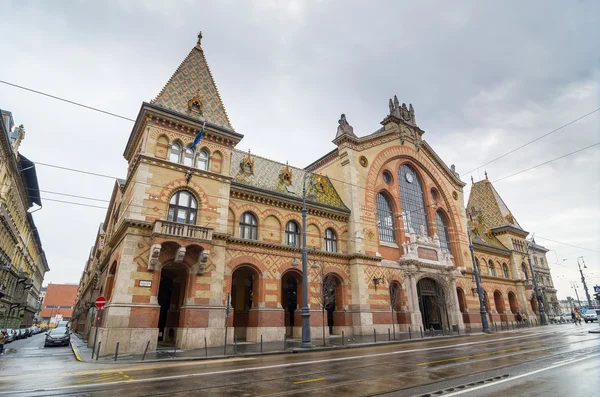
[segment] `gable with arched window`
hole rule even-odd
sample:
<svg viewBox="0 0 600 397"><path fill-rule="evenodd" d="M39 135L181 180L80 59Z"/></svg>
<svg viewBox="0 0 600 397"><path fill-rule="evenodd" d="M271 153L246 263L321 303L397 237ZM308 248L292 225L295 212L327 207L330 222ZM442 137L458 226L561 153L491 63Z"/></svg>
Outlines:
<svg viewBox="0 0 600 397"><path fill-rule="evenodd" d="M257 239L257 221L256 217L253 213L249 212L245 212L240 218L239 229L240 234L240 238L255 240Z"/></svg>
<svg viewBox="0 0 600 397"><path fill-rule="evenodd" d="M197 202L194 196L189 192L185 190L181 190L173 195L169 203L168 220L181 223L194 224L196 223L197 209Z"/></svg>
<svg viewBox="0 0 600 397"><path fill-rule="evenodd" d="M378 223L379 238L381 242L382 241L394 243L396 242L395 237L393 214L391 207L390 202L387 196L382 193L379 193L376 198L377 223Z"/></svg>
<svg viewBox="0 0 600 397"><path fill-rule="evenodd" d="M300 228L298 224L294 221L289 221L286 225L286 233L285 231L286 239L286 244L295 247L299 247L300 243Z"/></svg>
<svg viewBox="0 0 600 397"><path fill-rule="evenodd" d="M441 248L443 252L447 252L451 253L450 241L449 237L448 228L448 224L446 216L442 213L441 209L436 212L436 226Z"/></svg>
<svg viewBox="0 0 600 397"><path fill-rule="evenodd" d="M427 215L425 209L425 203L423 190L421 181L415 170L407 164L403 164L399 169L398 174L398 181L400 193L400 198L405 231L409 233L411 230L420 235L422 228L428 235L428 228Z"/></svg>
<svg viewBox="0 0 600 397"><path fill-rule="evenodd" d="M332 228L328 228L325 232L325 251L330 252L337 252L337 235L333 229Z"/></svg>

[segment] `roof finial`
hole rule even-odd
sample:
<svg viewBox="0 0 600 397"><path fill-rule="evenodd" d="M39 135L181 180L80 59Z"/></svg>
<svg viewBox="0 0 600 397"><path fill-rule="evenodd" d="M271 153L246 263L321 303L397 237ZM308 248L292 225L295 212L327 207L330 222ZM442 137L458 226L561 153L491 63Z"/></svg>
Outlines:
<svg viewBox="0 0 600 397"><path fill-rule="evenodd" d="M201 45L202 35L202 31L199 32L197 37L198 37L197 45L199 46Z"/></svg>
<svg viewBox="0 0 600 397"><path fill-rule="evenodd" d="M471 178L472 184L474 184L474 180L472 175Z"/></svg>
<svg viewBox="0 0 600 397"><path fill-rule="evenodd" d="M487 171L484 171L484 172L486 179L487 181L488 179Z"/></svg>

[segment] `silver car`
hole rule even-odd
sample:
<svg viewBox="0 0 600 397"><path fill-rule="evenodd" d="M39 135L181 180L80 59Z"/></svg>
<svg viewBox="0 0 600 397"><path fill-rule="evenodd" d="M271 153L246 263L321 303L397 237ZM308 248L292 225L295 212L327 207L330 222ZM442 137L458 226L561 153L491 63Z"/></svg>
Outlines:
<svg viewBox="0 0 600 397"><path fill-rule="evenodd" d="M586 323L591 322L598 321L598 319L597 314L595 309L589 309L583 314L583 318L585 322Z"/></svg>

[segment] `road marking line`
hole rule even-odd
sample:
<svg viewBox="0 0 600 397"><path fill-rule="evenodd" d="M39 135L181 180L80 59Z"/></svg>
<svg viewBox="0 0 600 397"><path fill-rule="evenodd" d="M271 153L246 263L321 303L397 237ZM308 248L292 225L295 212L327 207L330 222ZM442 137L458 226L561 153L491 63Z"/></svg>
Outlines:
<svg viewBox="0 0 600 397"><path fill-rule="evenodd" d="M421 363L416 365L420 366L439 363L467 359L471 358L491 355L500 353L504 353L513 351L524 350L542 346L544 346L540 344L528 346L521 347L517 347L508 349L504 349L495 351L482 353L466 356L457 357L439 360Z"/></svg>
<svg viewBox="0 0 600 397"><path fill-rule="evenodd" d="M306 361L294 363L278 364L258 367L254 367L198 373L194 373L142 379L135 380L139 383L145 383L204 376L219 375L231 373L242 373L263 370L294 367L296 366L320 364L366 358L403 354L424 351L448 349L454 349L458 347L488 343L492 342L489 339L484 341L470 342L459 344L433 347L422 349L415 349L363 355L328 359ZM41 388L29 390L22 390L21 393L30 392L41 392L82 388L83 386L74 385L54 388ZM509 340L518 339L529 338L549 333L554 333L554 331L547 331L506 338L497 338L498 342ZM105 384L99 383L86 385L86 387L91 387L102 386ZM113 385L128 382L130 381L120 381L118 382L112 382ZM7 393L0 392L0 396Z"/></svg>
<svg viewBox="0 0 600 397"><path fill-rule="evenodd" d="M316 379L305 380L293 382L293 384L301 384L325 380L325 378L314 378Z"/></svg>
<svg viewBox="0 0 600 397"><path fill-rule="evenodd" d="M485 388L492 386L495 386L501 383L507 382L529 376L545 371L566 365L577 362L585 360L600 355L599 353L583 357L579 359L569 361L554 365L530 372L501 380L495 381L491 383L469 388L459 391L443 395L446 397L456 396L462 394Z"/></svg>

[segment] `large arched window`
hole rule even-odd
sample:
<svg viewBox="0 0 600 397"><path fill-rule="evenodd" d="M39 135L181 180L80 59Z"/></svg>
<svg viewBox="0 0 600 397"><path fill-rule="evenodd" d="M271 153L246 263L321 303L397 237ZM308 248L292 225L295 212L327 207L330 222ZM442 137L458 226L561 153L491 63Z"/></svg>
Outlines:
<svg viewBox="0 0 600 397"><path fill-rule="evenodd" d="M522 270L524 279L526 280L528 279L528 275L526 266L523 262L521 268Z"/></svg>
<svg viewBox="0 0 600 397"><path fill-rule="evenodd" d="M416 233L420 235L422 227L428 235L427 218L425 207L424 196L421 182L419 177L412 167L403 163L398 172L398 179L402 209L402 214L404 222L404 228L407 233L412 230Z"/></svg>
<svg viewBox="0 0 600 397"><path fill-rule="evenodd" d="M497 276L496 275L495 268L492 260L489 260L488 263L489 275L493 277Z"/></svg>
<svg viewBox="0 0 600 397"><path fill-rule="evenodd" d="M209 156L207 151L203 149L199 151L198 157L197 168L201 169L202 170L208 170L208 166Z"/></svg>
<svg viewBox="0 0 600 397"><path fill-rule="evenodd" d="M300 243L300 229L298 225L295 221L289 221L286 226L286 244L290 246L298 247Z"/></svg>
<svg viewBox="0 0 600 397"><path fill-rule="evenodd" d="M509 278L509 273L507 264L503 263L505 264L502 264L502 268L504 276L504 278Z"/></svg>
<svg viewBox="0 0 600 397"><path fill-rule="evenodd" d="M337 252L337 236L334 230L330 228L328 228L325 232L325 250L328 252Z"/></svg>
<svg viewBox="0 0 600 397"><path fill-rule="evenodd" d="M197 204L196 200L190 192L183 190L173 195L170 201L169 205L168 220L181 223L196 224Z"/></svg>
<svg viewBox="0 0 600 397"><path fill-rule="evenodd" d="M393 215L389 201L387 197L383 193L379 193L376 198L377 221L378 223L379 237L380 241L396 243L395 237Z"/></svg>
<svg viewBox="0 0 600 397"><path fill-rule="evenodd" d="M257 238L257 221L255 215L249 212L247 212L241 215L239 227L240 237L241 238L256 240Z"/></svg>
<svg viewBox="0 0 600 397"><path fill-rule="evenodd" d="M449 237L448 228L448 224L445 216L439 209L436 213L436 226L439 238L442 251L451 252Z"/></svg>
<svg viewBox="0 0 600 397"><path fill-rule="evenodd" d="M180 162L181 150L181 145L176 142L172 144L170 151L169 157L169 161L173 162L178 163Z"/></svg>
<svg viewBox="0 0 600 397"><path fill-rule="evenodd" d="M184 165L191 167L193 166L194 153L192 149L188 148L186 148L184 156Z"/></svg>

